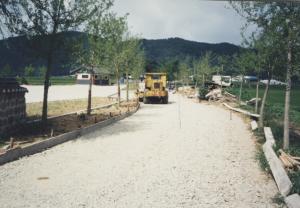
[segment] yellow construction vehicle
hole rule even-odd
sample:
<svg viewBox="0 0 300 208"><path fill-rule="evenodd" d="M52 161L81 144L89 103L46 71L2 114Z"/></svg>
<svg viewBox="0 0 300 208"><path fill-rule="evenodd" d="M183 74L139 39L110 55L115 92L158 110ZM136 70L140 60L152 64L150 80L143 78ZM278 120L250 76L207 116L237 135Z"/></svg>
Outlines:
<svg viewBox="0 0 300 208"><path fill-rule="evenodd" d="M145 83L145 87L144 91L140 91L139 94L139 99L143 98L143 102L146 104L155 102L156 101L160 101L164 104L167 104L168 102L167 80L167 76L166 73L146 73L144 83Z"/></svg>

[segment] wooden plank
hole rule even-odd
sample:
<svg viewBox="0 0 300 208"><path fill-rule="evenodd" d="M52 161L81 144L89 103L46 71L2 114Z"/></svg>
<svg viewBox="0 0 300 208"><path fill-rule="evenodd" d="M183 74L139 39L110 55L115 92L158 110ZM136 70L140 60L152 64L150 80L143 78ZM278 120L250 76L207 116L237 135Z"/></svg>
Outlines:
<svg viewBox="0 0 300 208"><path fill-rule="evenodd" d="M276 143L270 127L264 127L264 132L266 140L267 143L268 141L271 145L272 146L276 146Z"/></svg>
<svg viewBox="0 0 300 208"><path fill-rule="evenodd" d="M275 153L272 147L271 143L267 142L263 145L263 150L266 158L269 164L274 178L280 193L284 196L286 196L290 193L292 186L292 184L281 162Z"/></svg>
<svg viewBox="0 0 300 208"><path fill-rule="evenodd" d="M243 110L238 108L234 108L227 104L228 103L223 103L223 105L231 110L241 113L247 115L251 117L259 118L260 116L261 115L251 113L245 110Z"/></svg>
<svg viewBox="0 0 300 208"><path fill-rule="evenodd" d="M251 123L251 127L252 131L256 131L254 130L258 129L258 125L256 121L254 120L252 120Z"/></svg>
<svg viewBox="0 0 300 208"><path fill-rule="evenodd" d="M236 98L236 96L226 91L223 93L233 98Z"/></svg>

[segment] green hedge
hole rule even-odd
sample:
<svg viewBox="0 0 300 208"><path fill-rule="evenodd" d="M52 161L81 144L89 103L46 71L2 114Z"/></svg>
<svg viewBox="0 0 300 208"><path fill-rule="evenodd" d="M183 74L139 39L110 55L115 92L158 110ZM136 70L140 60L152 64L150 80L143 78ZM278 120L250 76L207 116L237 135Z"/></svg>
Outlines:
<svg viewBox="0 0 300 208"><path fill-rule="evenodd" d="M60 77L51 77L50 80L51 85L71 85L76 83L76 78L74 77L66 76L62 76ZM20 77L22 78L18 78L18 81L21 83L19 84L37 85L43 85L44 83L44 78L42 77Z"/></svg>

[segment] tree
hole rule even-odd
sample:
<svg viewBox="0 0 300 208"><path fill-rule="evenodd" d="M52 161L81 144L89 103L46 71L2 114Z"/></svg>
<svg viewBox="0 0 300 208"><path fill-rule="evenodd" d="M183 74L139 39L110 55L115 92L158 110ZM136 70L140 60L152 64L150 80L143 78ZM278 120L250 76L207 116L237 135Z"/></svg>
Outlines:
<svg viewBox="0 0 300 208"><path fill-rule="evenodd" d="M284 59L286 71L285 71L287 86L286 84L284 118L284 128L283 149L289 149L289 120L290 98L290 94L292 85L291 78L295 70L300 70L297 68L297 61L300 58L296 58L299 50L300 36L300 4L297 2L287 1L289 2L282 2L238 2L232 3L237 12L238 12L246 18L248 22L258 26L257 34L266 34L271 37L275 44L275 45L268 46L272 48L277 45L279 46L277 53L282 61ZM281 76L281 71L277 70L276 69L275 75L278 71ZM271 57L276 59L276 56Z"/></svg>
<svg viewBox="0 0 300 208"><path fill-rule="evenodd" d="M252 51L246 51L235 57L236 69L237 69L236 74L237 72L240 76L240 84L239 97L239 101L241 101L242 95L243 86L244 80L244 76L248 73L253 72L255 67L255 53Z"/></svg>
<svg viewBox="0 0 300 208"><path fill-rule="evenodd" d="M184 60L179 63L179 72L178 77L182 83L184 85L188 85L189 83L190 77L190 73L191 69L190 71L189 60L187 59Z"/></svg>
<svg viewBox="0 0 300 208"><path fill-rule="evenodd" d="M104 34L103 38L106 57L105 62L108 67L112 67L114 69L116 77L117 83L118 106L120 106L121 98L120 81L120 77L121 71L124 66L124 51L126 48L126 43L124 40L124 36L128 33L128 29L126 21L127 17L117 17L116 14L112 13L106 16L105 17L101 22L101 27L103 28Z"/></svg>
<svg viewBox="0 0 300 208"><path fill-rule="evenodd" d="M216 67L215 69L212 65L213 56L211 52L207 52L201 59L195 59L193 62L194 76L196 83L200 82L200 81L202 82L202 86L204 86L206 79L210 76L215 72L216 72Z"/></svg>
<svg viewBox="0 0 300 208"><path fill-rule="evenodd" d="M141 48L140 41L139 39L132 37L128 36L126 40L124 40L124 44L125 44L123 51L123 55L124 63L126 78L126 100L128 103L129 99L129 74L135 75L135 79L139 77L137 76L141 74L144 63L144 54Z"/></svg>
<svg viewBox="0 0 300 208"><path fill-rule="evenodd" d="M25 67L24 71L24 75L28 77L34 76L35 74L35 69L32 65L28 65L30 66Z"/></svg>
<svg viewBox="0 0 300 208"><path fill-rule="evenodd" d="M10 65L6 64L2 69L0 72L0 77L9 77L13 76L13 73Z"/></svg>
<svg viewBox="0 0 300 208"><path fill-rule="evenodd" d="M218 63L220 66L220 70L218 70L218 75L220 72L221 76L221 89L223 88L222 75L225 75L223 74L224 72L224 67L227 67L229 64L229 57L227 56L218 56L217 61L218 59ZM222 89L221 92L222 94Z"/></svg>
<svg viewBox="0 0 300 208"><path fill-rule="evenodd" d="M36 36L46 36L48 40L47 49L43 55L47 62L47 69L45 74L43 106L42 115L42 121L45 127L47 120L48 102L48 96L49 82L51 74L53 62L53 56L56 50L60 47L60 43L58 33L75 29L79 27L85 27L86 23L94 16L101 16L106 11L107 11L112 4L112 0L6 0L5 3L1 3L1 8L0 18L5 26L12 35L24 35L29 38Z"/></svg>

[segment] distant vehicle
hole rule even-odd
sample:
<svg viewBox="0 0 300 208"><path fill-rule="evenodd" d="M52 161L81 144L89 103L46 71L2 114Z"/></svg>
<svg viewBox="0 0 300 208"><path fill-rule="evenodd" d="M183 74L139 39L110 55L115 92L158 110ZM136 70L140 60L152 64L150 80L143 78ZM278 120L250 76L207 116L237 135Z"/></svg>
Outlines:
<svg viewBox="0 0 300 208"><path fill-rule="evenodd" d="M270 85L287 85L285 84L287 83L283 82L277 80L271 79L270 81ZM268 80L261 80L260 82L264 84L267 84Z"/></svg>
<svg viewBox="0 0 300 208"><path fill-rule="evenodd" d="M174 82L169 82L168 85L168 89L170 90L174 90L175 88L175 82L173 81Z"/></svg>
<svg viewBox="0 0 300 208"><path fill-rule="evenodd" d="M243 78L243 80L243 81L247 83L248 82L257 82L258 80L259 79L255 76L243 76L242 78L241 74L240 76L237 76L232 78L232 82L241 82Z"/></svg>
<svg viewBox="0 0 300 208"><path fill-rule="evenodd" d="M213 75L212 80L212 82L216 84L224 87L228 87L232 85L232 80L231 76L225 76L217 75Z"/></svg>
<svg viewBox="0 0 300 208"><path fill-rule="evenodd" d="M148 73L145 75L144 86L144 91L140 90L138 92L138 96L140 100L142 99L145 104L151 103L155 101L160 101L164 104L167 104L168 102L167 80L167 76L166 73Z"/></svg>

